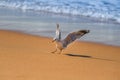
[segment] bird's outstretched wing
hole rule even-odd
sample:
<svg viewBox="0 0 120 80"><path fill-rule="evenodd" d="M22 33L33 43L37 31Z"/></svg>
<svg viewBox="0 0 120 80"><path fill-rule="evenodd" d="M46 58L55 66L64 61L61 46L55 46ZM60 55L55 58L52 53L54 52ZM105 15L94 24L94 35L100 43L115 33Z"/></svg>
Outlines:
<svg viewBox="0 0 120 80"><path fill-rule="evenodd" d="M77 39L78 39L87 33L91 32L88 30L78 30L80 31L73 32L68 34L66 38L63 40L62 41L63 47L67 47L69 44L73 42Z"/></svg>

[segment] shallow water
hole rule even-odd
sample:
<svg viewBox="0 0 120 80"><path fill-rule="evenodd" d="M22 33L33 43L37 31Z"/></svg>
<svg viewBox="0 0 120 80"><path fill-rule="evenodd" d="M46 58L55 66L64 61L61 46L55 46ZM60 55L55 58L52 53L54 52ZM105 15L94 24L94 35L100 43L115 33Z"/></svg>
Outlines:
<svg viewBox="0 0 120 80"><path fill-rule="evenodd" d="M36 35L40 35L48 37L54 37L55 33L56 25L57 22L58 24L59 22L62 33L62 38L63 38L70 32L75 31L81 29L89 29L90 31L90 33L82 37L80 40L95 42L97 42L112 45L120 46L120 35L119 37L120 31L120 24L117 24L109 22L102 22L95 20L94 20L90 18L82 17L70 16L62 15L58 15L50 13L40 12L36 12L30 11L24 12L18 9L16 10L14 9L0 8L0 29L9 30L21 31L22 32L31 34Z"/></svg>

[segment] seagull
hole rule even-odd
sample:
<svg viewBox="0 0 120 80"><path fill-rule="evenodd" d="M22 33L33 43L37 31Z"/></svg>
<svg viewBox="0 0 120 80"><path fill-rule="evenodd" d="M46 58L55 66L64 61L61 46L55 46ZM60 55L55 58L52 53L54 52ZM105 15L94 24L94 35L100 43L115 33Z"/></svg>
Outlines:
<svg viewBox="0 0 120 80"><path fill-rule="evenodd" d="M59 24L57 24L56 33L55 37L53 38L52 42L56 42L56 49L51 53L54 53L58 51L59 49L59 55L61 53L63 49L67 48L68 45L73 42L77 39L81 38L82 36L90 32L90 30L79 30L68 34L65 39L61 40L61 32L59 26Z"/></svg>

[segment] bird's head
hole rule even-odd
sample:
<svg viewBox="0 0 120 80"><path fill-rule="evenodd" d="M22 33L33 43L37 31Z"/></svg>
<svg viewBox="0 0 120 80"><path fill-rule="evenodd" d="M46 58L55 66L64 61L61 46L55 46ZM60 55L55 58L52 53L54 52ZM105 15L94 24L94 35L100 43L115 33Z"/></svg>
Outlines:
<svg viewBox="0 0 120 80"><path fill-rule="evenodd" d="M55 24L57 25L57 29L59 29L59 24Z"/></svg>

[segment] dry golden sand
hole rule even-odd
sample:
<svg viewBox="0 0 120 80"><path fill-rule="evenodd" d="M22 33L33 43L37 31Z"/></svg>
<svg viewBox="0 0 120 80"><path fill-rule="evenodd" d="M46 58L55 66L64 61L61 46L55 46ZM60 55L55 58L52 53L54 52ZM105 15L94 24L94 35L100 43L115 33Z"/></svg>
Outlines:
<svg viewBox="0 0 120 80"><path fill-rule="evenodd" d="M64 50L62 54L54 54L50 53L55 49L55 44L51 43L51 39L42 37L34 36L29 35L16 32L8 31L1 30L0 33L0 80L120 80L120 47L117 47L99 44L95 43L83 42L77 42L77 41L71 44L68 48Z"/></svg>

